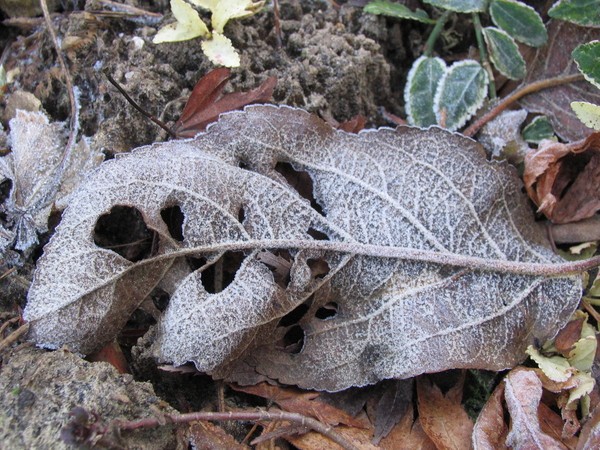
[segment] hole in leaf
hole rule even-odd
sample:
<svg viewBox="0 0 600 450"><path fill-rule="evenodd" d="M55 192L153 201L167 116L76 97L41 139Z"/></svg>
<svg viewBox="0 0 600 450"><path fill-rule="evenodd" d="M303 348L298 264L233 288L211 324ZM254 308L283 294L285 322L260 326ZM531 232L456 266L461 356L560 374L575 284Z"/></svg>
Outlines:
<svg viewBox="0 0 600 450"><path fill-rule="evenodd" d="M160 288L156 287L150 294L150 298L151 298L154 305L159 311L163 312L167 307L170 301L170 297L169 293Z"/></svg>
<svg viewBox="0 0 600 450"><path fill-rule="evenodd" d="M333 318L337 316L339 311L339 307L337 303L331 302L326 304L322 307L317 310L315 314L315 317L321 320L325 320Z"/></svg>
<svg viewBox="0 0 600 450"><path fill-rule="evenodd" d="M185 217L179 205L175 205L163 209L161 212L161 216L163 220L167 226L169 232L172 238L180 242L184 240L183 231L183 223Z"/></svg>
<svg viewBox="0 0 600 450"><path fill-rule="evenodd" d="M268 250L263 251L258 254L257 259L259 261L266 265L273 274L274 280L277 284L283 288L287 288L291 280L290 275L290 270L294 259L286 249L275 249L270 251Z"/></svg>
<svg viewBox="0 0 600 450"><path fill-rule="evenodd" d="M202 272L201 277L202 285L208 293L214 294L222 291L232 283L235 277L235 275L241 266L246 256L243 252L233 251L227 251L217 261Z"/></svg>
<svg viewBox="0 0 600 450"><path fill-rule="evenodd" d="M192 271L196 271L197 270L206 264L207 260L205 257L196 258L192 256L188 256L187 259L188 264Z"/></svg>
<svg viewBox="0 0 600 450"><path fill-rule="evenodd" d="M305 334L304 330L298 325L294 325L286 332L280 344L277 348L278 349L286 353L295 354L299 354L302 350L304 346Z"/></svg>
<svg viewBox="0 0 600 450"><path fill-rule="evenodd" d="M330 268L328 264L325 260L321 259L308 259L307 264L311 270L311 276L314 278L323 278L330 272Z"/></svg>
<svg viewBox="0 0 600 450"><path fill-rule="evenodd" d="M241 206L238 212L238 220L241 224L244 221L246 216L244 207L242 206Z"/></svg>
<svg viewBox="0 0 600 450"><path fill-rule="evenodd" d="M287 327L298 323L303 317L309 309L309 305L305 303L301 304L281 318L278 325L280 327Z"/></svg>
<svg viewBox="0 0 600 450"><path fill-rule="evenodd" d="M329 238L326 234L311 227L311 228L308 229L307 234L308 234L316 240L329 240Z"/></svg>
<svg viewBox="0 0 600 450"><path fill-rule="evenodd" d="M317 202L314 196L313 181L307 171L296 171L290 163L278 162L275 167L275 170L283 176L292 188L296 190L300 196L310 201L310 204L313 209L323 216L325 216L322 206Z"/></svg>
<svg viewBox="0 0 600 450"><path fill-rule="evenodd" d="M151 257L155 252L158 247L158 235L147 227L140 211L134 207L117 205L112 208L110 212L100 216L97 221L94 230L94 241L96 245L102 248L109 249L113 251L132 262L136 262Z"/></svg>
<svg viewBox="0 0 600 450"><path fill-rule="evenodd" d="M0 204L4 203L8 198L10 195L11 190L13 185L12 180L8 179L7 179L0 183Z"/></svg>

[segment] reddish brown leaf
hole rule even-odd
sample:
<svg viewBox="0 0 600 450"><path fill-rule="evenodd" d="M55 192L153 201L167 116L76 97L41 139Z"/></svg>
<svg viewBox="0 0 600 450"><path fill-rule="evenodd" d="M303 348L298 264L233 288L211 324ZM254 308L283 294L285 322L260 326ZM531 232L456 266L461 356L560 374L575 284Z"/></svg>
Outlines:
<svg viewBox="0 0 600 450"><path fill-rule="evenodd" d="M129 366L119 345L115 340L105 346L102 350L89 356L87 359L90 361L95 362L101 361L108 362L112 365L122 374L131 373Z"/></svg>
<svg viewBox="0 0 600 450"><path fill-rule="evenodd" d="M210 123L215 122L222 113L241 109L247 105L255 103L266 103L270 101L274 89L277 83L277 78L273 76L264 81L258 88L245 92L235 92L225 95L219 99L218 98L229 80L230 69L224 68L218 68L213 70L199 80L185 106L180 119L173 125L173 130L178 138L190 138L205 130Z"/></svg>
<svg viewBox="0 0 600 450"><path fill-rule="evenodd" d="M539 206L539 211L544 213L549 219L556 223L572 222L593 216L600 208L600 132L594 132L587 139L570 144L564 144L546 140L542 142L537 150L530 151L525 158L524 184L530 197Z"/></svg>
<svg viewBox="0 0 600 450"><path fill-rule="evenodd" d="M196 422L190 426L190 442L196 450L249 450L248 446L239 443L229 434L220 427L210 422L201 421L203 422Z"/></svg>
<svg viewBox="0 0 600 450"><path fill-rule="evenodd" d="M579 121L569 105L573 101L586 101L600 104L600 92L590 83L586 81L581 81L561 85L530 94L519 100L520 105L531 112L546 114L555 131L566 140L573 141L582 139L589 134L589 129ZM538 49L527 62L528 69L525 84L545 79L579 73L571 53L576 46L600 38L600 30L582 27L562 21L552 20L547 24L548 34L548 44Z"/></svg>
<svg viewBox="0 0 600 450"><path fill-rule="evenodd" d="M482 409L475 424L473 432L473 445L475 450L499 450L506 449L506 437L508 433L508 427L504 420L504 408L502 403L504 394L504 383L501 383L494 391Z"/></svg>
<svg viewBox="0 0 600 450"><path fill-rule="evenodd" d="M511 371L504 380L505 388L505 398L511 418L511 427L506 439L506 444L518 450L562 450L566 448L563 444L543 432L540 428L540 422L538 416L538 410L542 393L542 383L533 370L520 369Z"/></svg>
<svg viewBox="0 0 600 450"><path fill-rule="evenodd" d="M386 436L403 417L407 409L412 403L412 397L414 382L413 378L405 380L384 380L381 385L383 392L379 399L375 408L375 430L373 440L373 444L379 444L382 438Z"/></svg>
<svg viewBox="0 0 600 450"><path fill-rule="evenodd" d="M578 318L567 323L561 330L557 335L555 339L555 345L557 349L561 353L566 356L574 347L575 342L581 339L581 332L582 328L585 318Z"/></svg>
<svg viewBox="0 0 600 450"><path fill-rule="evenodd" d="M541 431L562 444L564 448L572 449L576 444L578 439L570 437L568 438L563 437L565 423L562 418L547 405L543 402L541 402L538 408L538 417Z"/></svg>
<svg viewBox="0 0 600 450"><path fill-rule="evenodd" d="M386 450L436 450L436 446L423 429L418 419L414 422L414 415L413 406L411 403L401 420L391 431L387 436L380 441L379 445L381 449Z"/></svg>
<svg viewBox="0 0 600 450"><path fill-rule="evenodd" d="M352 133L357 133L364 128L366 122L366 118L361 115L357 115L350 119L341 123L337 127L337 129Z"/></svg>
<svg viewBox="0 0 600 450"><path fill-rule="evenodd" d="M473 429L473 423L460 403L456 390L450 390L445 396L436 385L432 384L427 376L419 376L417 380L417 390L419 402L419 416L423 428L439 450L463 450L471 448L471 437Z"/></svg>

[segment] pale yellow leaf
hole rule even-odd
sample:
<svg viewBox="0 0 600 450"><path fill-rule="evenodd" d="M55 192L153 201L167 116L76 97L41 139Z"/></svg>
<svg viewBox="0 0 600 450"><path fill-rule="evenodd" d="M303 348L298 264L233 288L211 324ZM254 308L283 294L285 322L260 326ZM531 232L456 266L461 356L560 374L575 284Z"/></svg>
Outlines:
<svg viewBox="0 0 600 450"><path fill-rule="evenodd" d="M218 33L213 33L213 38L202 42L202 50L210 60L216 64L228 67L238 67L240 63L239 55L228 38Z"/></svg>
<svg viewBox="0 0 600 450"><path fill-rule="evenodd" d="M585 102L571 102L571 107L576 114L580 121L588 127L596 130L600 130L600 106L591 103Z"/></svg>
<svg viewBox="0 0 600 450"><path fill-rule="evenodd" d="M229 0L225 1L221 1L217 3L215 8L213 9L212 22L213 30L217 33L222 33L226 24L230 19L247 17L255 13L258 9L264 5L264 1L255 3L251 0Z"/></svg>
<svg viewBox="0 0 600 450"><path fill-rule="evenodd" d="M537 364L547 377L554 381L563 382L570 378L570 377L576 369L573 368L565 358L558 356L548 357L544 356L536 349L532 346L529 346L526 351Z"/></svg>
<svg viewBox="0 0 600 450"><path fill-rule="evenodd" d="M193 9L190 5L181 0L171 0L171 8L177 22L167 25L158 31L153 40L155 44L167 42L172 42L188 40L201 36L209 35L209 31L204 23L200 18L198 12Z"/></svg>
<svg viewBox="0 0 600 450"><path fill-rule="evenodd" d="M580 373L573 376L573 377L578 379L579 383L578 385L569 391L569 397L567 405L570 405L574 402L589 394L593 390L595 383L594 379L590 373Z"/></svg>
<svg viewBox="0 0 600 450"><path fill-rule="evenodd" d="M594 360L597 344L596 336L588 336L578 341L574 344L574 349L569 354L568 362L574 367L581 371L581 372L590 371Z"/></svg>

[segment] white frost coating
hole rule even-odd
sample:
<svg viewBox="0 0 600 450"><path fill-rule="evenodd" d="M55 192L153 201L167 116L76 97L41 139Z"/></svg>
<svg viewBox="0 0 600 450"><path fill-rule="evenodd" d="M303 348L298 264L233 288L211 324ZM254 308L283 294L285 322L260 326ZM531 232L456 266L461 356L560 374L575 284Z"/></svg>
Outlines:
<svg viewBox="0 0 600 450"><path fill-rule="evenodd" d="M535 224L515 172L505 164L486 162L482 148L474 141L438 128L423 130L405 127L352 134L334 131L321 120L302 111L284 107L252 106L241 112L226 114L196 139L148 146L103 164L73 195L62 221L39 263L24 316L31 322L31 339L49 346L69 345L77 352L89 353L114 337L134 309L172 267L183 268L188 254L214 262L223 249L245 248L245 258L232 283L220 293L208 294L201 283L201 269L181 275L158 327L153 349L159 359L179 364L189 361L215 376L249 383L248 367L289 384L318 389L338 390L391 377L409 377L423 372L468 367L498 370L518 363L530 343L552 337L580 302L579 277L505 273L500 264L523 263L522 267L560 262ZM134 264L108 250L95 247L92 234L97 218L116 205L132 205L142 213L147 226L161 235L157 256ZM259 258L258 240L267 248L286 246L293 258L288 287L276 284L271 271ZM312 177L315 198L327 216L320 215L273 169L279 160ZM284 351L289 326L280 326L281 318L307 300L308 310L298 323L306 335L298 354ZM159 211L178 204L185 216L182 243L171 238ZM414 258L382 257L363 249L410 249ZM328 235L330 246L317 247L308 230L312 229ZM327 304L338 305L335 317L319 320L317 310ZM330 271L312 276L317 261L324 260ZM490 267L468 263L466 258L498 261ZM244 222L237 221L243 208Z"/></svg>

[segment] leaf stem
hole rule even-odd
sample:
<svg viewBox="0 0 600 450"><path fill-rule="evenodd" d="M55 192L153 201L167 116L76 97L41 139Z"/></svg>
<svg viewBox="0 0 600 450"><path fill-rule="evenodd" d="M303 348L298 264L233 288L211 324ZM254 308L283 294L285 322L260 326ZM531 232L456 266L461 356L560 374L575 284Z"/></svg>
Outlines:
<svg viewBox="0 0 600 450"><path fill-rule="evenodd" d="M538 81L525 85L518 89L502 100L493 108L468 127L462 134L471 138L476 133L488 122L494 118L504 110L509 105L527 94L566 83L579 81L584 79L582 74L577 73L570 75L557 77Z"/></svg>
<svg viewBox="0 0 600 450"><path fill-rule="evenodd" d="M561 263L543 263L523 262L495 259L490 259L447 252L441 252L409 248L364 244L353 242L339 242L320 240L266 239L264 240L251 240L221 243L198 247L178 250L139 262L131 267L137 267L141 264L152 263L157 261L196 254L261 249L289 248L309 250L331 251L350 254L417 261L443 265L462 267L473 270L479 270L499 272L507 272L523 275L554 277L566 277L584 272L600 265L600 255L587 260Z"/></svg>
<svg viewBox="0 0 600 450"><path fill-rule="evenodd" d="M488 88L488 95L491 100L496 99L496 89L494 77L488 58L485 42L483 36L482 28L479 16L477 13L472 13L472 20L474 25L476 38L478 46L480 56L480 60L484 68L488 74L489 81Z"/></svg>
<svg viewBox="0 0 600 450"><path fill-rule="evenodd" d="M451 10L446 10L437 20L436 24L431 33L424 47L423 55L429 57L432 55L435 42L436 42L441 32L451 13Z"/></svg>

